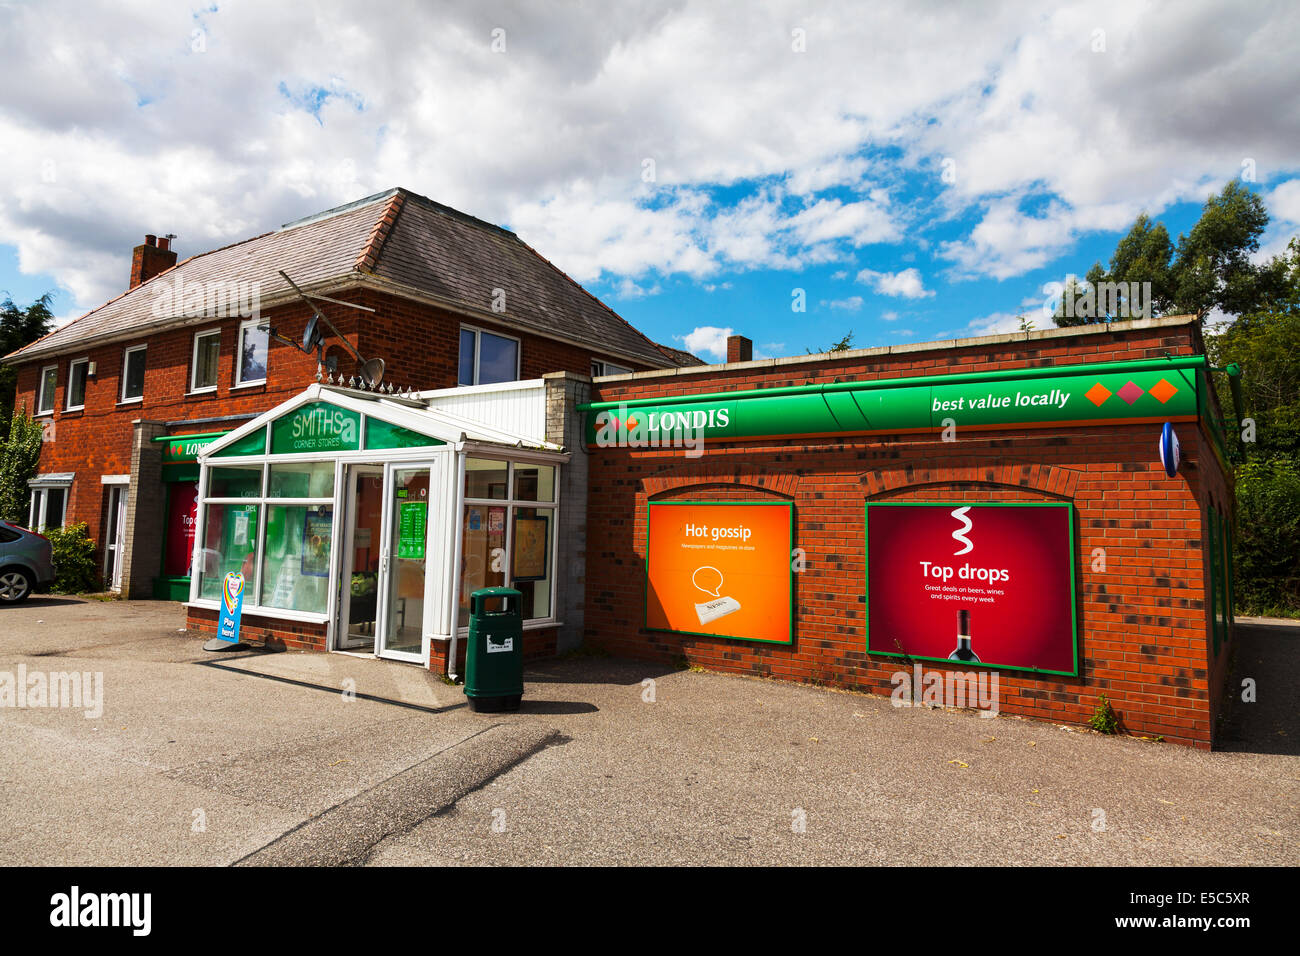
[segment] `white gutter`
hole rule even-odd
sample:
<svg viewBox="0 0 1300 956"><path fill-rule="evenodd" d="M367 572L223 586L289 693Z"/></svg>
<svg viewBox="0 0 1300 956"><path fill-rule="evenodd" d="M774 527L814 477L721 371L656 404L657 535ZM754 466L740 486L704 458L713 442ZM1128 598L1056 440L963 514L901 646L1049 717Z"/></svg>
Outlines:
<svg viewBox="0 0 1300 956"><path fill-rule="evenodd" d="M457 668L459 614L459 597L461 589L461 564L463 535L461 531L461 518L464 508L465 473L467 453L462 445L457 451L456 490L453 520L454 535L453 560L450 577L452 582L452 598L450 608L450 624L448 666L447 673L449 678L454 681L458 679Z"/></svg>

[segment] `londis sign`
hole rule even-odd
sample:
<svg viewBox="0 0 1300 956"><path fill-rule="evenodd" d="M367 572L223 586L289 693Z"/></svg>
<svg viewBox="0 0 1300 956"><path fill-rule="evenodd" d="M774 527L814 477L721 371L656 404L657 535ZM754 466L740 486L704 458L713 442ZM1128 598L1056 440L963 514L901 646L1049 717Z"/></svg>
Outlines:
<svg viewBox="0 0 1300 956"><path fill-rule="evenodd" d="M219 432L167 437L162 453L162 463L167 465L192 463L196 462L198 456L207 446L219 438L224 436L225 432Z"/></svg>
<svg viewBox="0 0 1300 956"><path fill-rule="evenodd" d="M698 447L706 440L735 440L743 438L940 431L947 426L975 429L1085 425L1101 422L1154 422L1196 420L1199 390L1204 390L1204 356L1132 362L823 384L684 396L676 400L646 399L586 404L588 443L600 447Z"/></svg>
<svg viewBox="0 0 1300 956"><path fill-rule="evenodd" d="M271 423L271 454L295 454L331 451L359 450L360 417L358 413L324 402L315 402L303 406Z"/></svg>

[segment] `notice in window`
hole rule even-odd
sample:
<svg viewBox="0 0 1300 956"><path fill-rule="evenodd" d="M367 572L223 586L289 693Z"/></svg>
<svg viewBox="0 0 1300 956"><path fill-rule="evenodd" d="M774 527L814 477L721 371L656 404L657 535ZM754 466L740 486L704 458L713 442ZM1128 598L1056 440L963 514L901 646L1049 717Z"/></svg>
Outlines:
<svg viewBox="0 0 1300 956"><path fill-rule="evenodd" d="M399 527L398 558L405 560L423 560L425 556L426 528L427 524L427 504L422 501L405 501L399 503Z"/></svg>

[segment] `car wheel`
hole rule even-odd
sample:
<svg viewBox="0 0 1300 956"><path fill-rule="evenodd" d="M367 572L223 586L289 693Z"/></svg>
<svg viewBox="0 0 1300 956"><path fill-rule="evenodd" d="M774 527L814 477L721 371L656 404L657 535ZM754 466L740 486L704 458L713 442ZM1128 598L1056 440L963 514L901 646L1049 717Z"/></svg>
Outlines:
<svg viewBox="0 0 1300 956"><path fill-rule="evenodd" d="M0 571L0 604L16 604L25 600L32 593L33 581L31 576L26 570L19 568L10 568Z"/></svg>

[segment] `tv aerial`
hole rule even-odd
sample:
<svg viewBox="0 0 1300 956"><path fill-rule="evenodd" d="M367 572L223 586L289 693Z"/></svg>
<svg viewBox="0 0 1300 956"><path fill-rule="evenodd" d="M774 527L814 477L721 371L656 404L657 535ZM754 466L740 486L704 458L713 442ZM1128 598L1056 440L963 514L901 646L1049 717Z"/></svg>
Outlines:
<svg viewBox="0 0 1300 956"><path fill-rule="evenodd" d="M334 335L342 346L357 362L359 375L368 386L376 387L382 379L385 369L385 362L380 358L365 359L323 314L317 306L317 302L325 302L373 313L373 308L324 296L307 295L283 270L278 270L280 274L313 312L306 324L300 343L283 336L268 324L258 326L279 341L307 354L315 353L319 367L327 367L331 373L337 371L338 357L335 348L331 346L327 357L325 346L326 338L321 329L322 325Z"/></svg>

